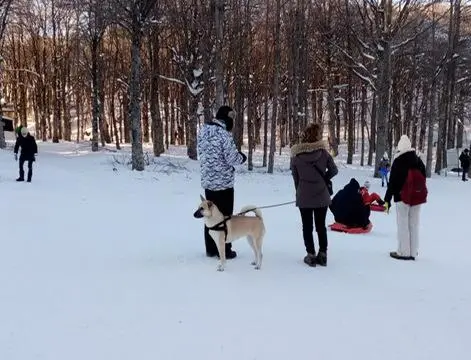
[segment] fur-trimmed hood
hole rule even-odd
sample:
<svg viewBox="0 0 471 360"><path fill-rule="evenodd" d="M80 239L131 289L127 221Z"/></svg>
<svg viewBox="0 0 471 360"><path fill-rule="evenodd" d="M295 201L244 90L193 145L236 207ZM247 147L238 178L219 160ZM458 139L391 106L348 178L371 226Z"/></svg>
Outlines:
<svg viewBox="0 0 471 360"><path fill-rule="evenodd" d="M293 146L292 145L291 152L291 157L294 157L302 153L307 153L314 152L314 151L322 149L327 150L327 143L323 140L322 140L312 143L300 143Z"/></svg>

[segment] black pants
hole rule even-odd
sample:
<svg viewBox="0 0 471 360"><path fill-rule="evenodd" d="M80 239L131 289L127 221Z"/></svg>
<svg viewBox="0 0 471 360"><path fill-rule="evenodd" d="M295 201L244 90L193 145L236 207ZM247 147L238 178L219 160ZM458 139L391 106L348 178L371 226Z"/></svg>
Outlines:
<svg viewBox="0 0 471 360"><path fill-rule="evenodd" d="M466 180L466 176L469 170L469 168L462 168L463 173L462 176L462 180L464 181Z"/></svg>
<svg viewBox="0 0 471 360"><path fill-rule="evenodd" d="M233 215L234 203L234 189L233 188L217 191L205 190L205 194L206 200L212 201L216 205L223 215L228 216ZM209 230L205 225L204 230L206 253L211 256L214 256L219 254L216 244L212 238L209 233ZM232 243L226 243L226 254L232 250Z"/></svg>
<svg viewBox="0 0 471 360"><path fill-rule="evenodd" d="M301 217L302 221L304 243L305 243L306 252L310 254L315 254L315 249L313 235L313 228L315 222L315 226L318 237L319 243L319 250L323 252L327 252L328 243L327 236L326 223L325 225L327 212L328 207L322 207L314 209L310 208L300 208ZM314 216L314 222L313 221L313 214Z"/></svg>
<svg viewBox="0 0 471 360"><path fill-rule="evenodd" d="M24 169L24 163L27 162L28 168L28 176L27 180L30 181L31 181L32 177L32 170L33 160L28 159L28 160L25 159L20 156L19 163L19 177L20 179L24 179L24 174L25 176Z"/></svg>

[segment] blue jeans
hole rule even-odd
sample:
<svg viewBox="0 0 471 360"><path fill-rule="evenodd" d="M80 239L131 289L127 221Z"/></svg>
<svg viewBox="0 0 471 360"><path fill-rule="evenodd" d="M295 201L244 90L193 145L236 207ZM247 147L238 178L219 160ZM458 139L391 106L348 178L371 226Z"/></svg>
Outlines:
<svg viewBox="0 0 471 360"><path fill-rule="evenodd" d="M380 169L379 172L381 177L382 183L382 184L386 183L386 184L388 183L388 179L387 174L388 176L388 171L384 170L385 169Z"/></svg>

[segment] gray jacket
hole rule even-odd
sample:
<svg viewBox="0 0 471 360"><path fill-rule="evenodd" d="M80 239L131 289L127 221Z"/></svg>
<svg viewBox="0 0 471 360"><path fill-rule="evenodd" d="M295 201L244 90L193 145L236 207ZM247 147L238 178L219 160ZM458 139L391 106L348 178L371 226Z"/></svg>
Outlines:
<svg viewBox="0 0 471 360"><path fill-rule="evenodd" d="M338 173L338 169L334 162L332 156L328 153L326 144L323 140L313 143L303 143L295 145L291 148L291 169L296 191L296 206L300 208L317 208L329 206L332 202L325 182L323 178L316 169L315 166L324 173L326 178L331 179Z"/></svg>
<svg viewBox="0 0 471 360"><path fill-rule="evenodd" d="M234 166L242 164L244 159L237 149L232 136L225 128L224 123L214 119L212 123L208 123L203 125L198 135L197 144L197 151L200 162L201 184L203 189L216 191L223 190L234 187L235 173Z"/></svg>

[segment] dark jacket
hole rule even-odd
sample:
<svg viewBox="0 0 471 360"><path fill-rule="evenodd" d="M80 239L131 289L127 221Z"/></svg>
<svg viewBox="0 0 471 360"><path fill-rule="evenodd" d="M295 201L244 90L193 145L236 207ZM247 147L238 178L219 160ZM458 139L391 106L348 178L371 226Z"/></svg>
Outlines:
<svg viewBox="0 0 471 360"><path fill-rule="evenodd" d="M14 149L14 153L18 155L19 148L21 147L20 159L27 161L35 161L35 156L38 152L38 148L34 136L29 134L25 137L19 135L16 141Z"/></svg>
<svg viewBox="0 0 471 360"><path fill-rule="evenodd" d="M469 169L470 165L470 159L471 161L469 154L467 154L464 152L462 152L459 158L459 159L461 163L461 167L464 169Z"/></svg>
<svg viewBox="0 0 471 360"><path fill-rule="evenodd" d="M407 178L408 173L410 169L419 169L423 176L426 176L425 166L423 162L413 149L402 154L395 158L392 164L388 186L385 197L384 202L390 203L393 197L395 202L400 202L401 198L400 193L402 189Z"/></svg>
<svg viewBox="0 0 471 360"><path fill-rule="evenodd" d="M348 184L333 197L330 209L334 215L335 221L349 227L365 227L370 223L369 219L370 213L370 207L364 204L360 191L360 185L356 179L352 178Z"/></svg>
<svg viewBox="0 0 471 360"><path fill-rule="evenodd" d="M331 200L325 181L320 173L316 170L315 165L322 172L327 179L333 178L338 172L337 168L332 157L328 152L326 143L322 140L314 143L302 143L295 145L291 148L291 162L290 166L296 191L296 205L300 208L318 208L330 206Z"/></svg>

